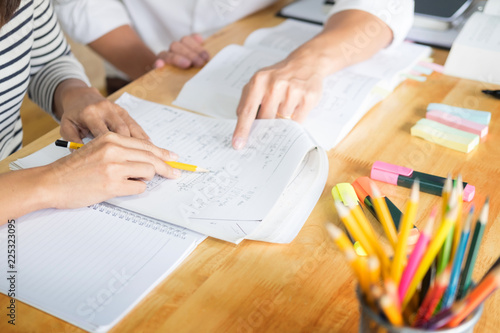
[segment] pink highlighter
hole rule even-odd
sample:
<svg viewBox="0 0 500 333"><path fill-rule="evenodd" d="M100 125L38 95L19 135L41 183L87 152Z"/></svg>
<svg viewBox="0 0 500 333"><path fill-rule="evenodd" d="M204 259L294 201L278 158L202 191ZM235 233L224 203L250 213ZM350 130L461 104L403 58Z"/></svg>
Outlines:
<svg viewBox="0 0 500 333"><path fill-rule="evenodd" d="M420 191L431 194L441 196L446 178L423 173L416 171L412 169L379 161L376 161L373 165L371 171L371 178L383 182L408 188L411 188L416 178L418 178L420 182ZM474 198L475 192L475 187L464 182L463 197L463 201L469 202Z"/></svg>

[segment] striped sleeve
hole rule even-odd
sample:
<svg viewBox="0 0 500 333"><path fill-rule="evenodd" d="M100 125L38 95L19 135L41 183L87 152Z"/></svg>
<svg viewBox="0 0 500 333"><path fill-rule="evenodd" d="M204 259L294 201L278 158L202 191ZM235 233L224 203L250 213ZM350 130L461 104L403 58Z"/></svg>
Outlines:
<svg viewBox="0 0 500 333"><path fill-rule="evenodd" d="M53 97L58 84L67 79L78 79L89 85L89 81L85 74L84 69L72 54L69 46L61 30L51 4L49 0L35 0L34 18L33 43L31 58L31 69L30 71L31 81L28 88L29 97L41 107L55 118L53 111Z"/></svg>

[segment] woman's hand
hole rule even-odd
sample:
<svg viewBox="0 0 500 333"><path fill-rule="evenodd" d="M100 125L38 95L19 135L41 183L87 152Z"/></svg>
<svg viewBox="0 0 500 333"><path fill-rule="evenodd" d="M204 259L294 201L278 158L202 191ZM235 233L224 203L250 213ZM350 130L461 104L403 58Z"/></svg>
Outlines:
<svg viewBox="0 0 500 333"><path fill-rule="evenodd" d="M194 34L183 37L180 41L176 41L171 44L168 51L163 51L158 54L158 58L154 64L155 68L160 68L168 64L184 69L195 67L199 68L205 65L208 61L210 57L207 51L203 47L203 38L198 34Z"/></svg>
<svg viewBox="0 0 500 333"><path fill-rule="evenodd" d="M147 140L132 138L113 133L107 132L74 152L70 155L55 162L48 166L44 178L46 187L52 198L50 207L61 208L76 208L104 201L114 197L138 194L146 190L146 181L150 180L157 174L167 178L176 178L182 175L180 171L167 165L164 161L170 161L177 160L178 156L173 152L157 147Z"/></svg>
<svg viewBox="0 0 500 333"><path fill-rule="evenodd" d="M117 133L124 136L129 136L141 139L150 139L144 131L123 108L105 98L96 90L98 89L87 87L83 81L72 79L61 82L56 90L54 99L55 113L61 120L61 135L66 139L71 141L78 142L90 133L95 137L102 135L110 131Z"/></svg>

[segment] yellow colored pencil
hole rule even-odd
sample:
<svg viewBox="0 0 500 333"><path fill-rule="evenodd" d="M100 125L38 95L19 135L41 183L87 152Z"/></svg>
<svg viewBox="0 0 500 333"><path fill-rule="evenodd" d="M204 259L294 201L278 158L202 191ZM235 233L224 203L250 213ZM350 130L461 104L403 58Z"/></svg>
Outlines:
<svg viewBox="0 0 500 333"><path fill-rule="evenodd" d="M401 312L398 309L396 305L393 301L390 296L386 295L382 295L379 301L379 303L381 308L384 313L389 321L390 321L392 325L397 326L402 326L405 324L404 323Z"/></svg>
<svg viewBox="0 0 500 333"><path fill-rule="evenodd" d="M396 248L391 267L391 275L392 279L396 285L399 285L400 281L406 262L406 251L408 238L410 230L413 227L417 211L419 196L419 182L417 178L412 187L410 199L407 204L400 226L399 237L397 243Z"/></svg>
<svg viewBox="0 0 500 333"><path fill-rule="evenodd" d="M385 201L376 185L372 181L371 184L373 196L372 200L373 200L374 207L378 217L379 217L385 233L391 244L394 250L396 248L397 238L397 234L392 217Z"/></svg>
<svg viewBox="0 0 500 333"><path fill-rule="evenodd" d="M366 258L358 256L352 249L347 249L343 252L345 257L351 266L359 282L360 287L362 291L365 295L369 295L369 289L370 283L368 274L366 266Z"/></svg>
<svg viewBox="0 0 500 333"><path fill-rule="evenodd" d="M381 272L380 267L380 263L379 259L375 256L371 256L367 258L367 266L370 279L370 283L371 285L380 283Z"/></svg>
<svg viewBox="0 0 500 333"><path fill-rule="evenodd" d="M350 241L345 233L339 228L331 223L327 223L326 228L330 236L334 241L340 249L343 252L350 249L354 251L353 245L351 241Z"/></svg>
<svg viewBox="0 0 500 333"><path fill-rule="evenodd" d="M376 252L373 247L371 243L361 229L359 225L350 211L342 203L335 202L335 206L340 217L342 222L343 222L347 229L356 240L359 241L368 255L376 255Z"/></svg>
<svg viewBox="0 0 500 333"><path fill-rule="evenodd" d="M435 235L432 239L411 281L403 300L402 307L404 309L411 299L415 292L417 287L422 280L435 258L450 230L455 223L458 210L456 203L446 214L444 219Z"/></svg>
<svg viewBox="0 0 500 333"><path fill-rule="evenodd" d="M165 161L166 164L174 168L187 171L196 172L203 172L201 173L209 172L209 170L194 165L173 161ZM63 147L73 149L78 149L84 146L82 145L84 144L61 140L56 140L55 144L59 147Z"/></svg>
<svg viewBox="0 0 500 333"><path fill-rule="evenodd" d="M187 164L179 162L173 161L165 161L166 164L174 168L187 171L195 172L199 172L204 173L209 172L209 170L199 167L195 165Z"/></svg>
<svg viewBox="0 0 500 333"><path fill-rule="evenodd" d="M348 206L352 215L353 215L358 224L368 240L370 242L380 261L384 275L389 272L390 262L389 258L384 250L376 238L375 233L372 226L366 217L361 208L357 203L348 202Z"/></svg>

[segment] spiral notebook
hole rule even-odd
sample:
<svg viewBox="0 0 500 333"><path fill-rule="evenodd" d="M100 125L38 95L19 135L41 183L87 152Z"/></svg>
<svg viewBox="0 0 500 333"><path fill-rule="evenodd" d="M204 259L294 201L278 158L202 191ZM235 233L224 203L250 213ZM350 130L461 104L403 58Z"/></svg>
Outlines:
<svg viewBox="0 0 500 333"><path fill-rule="evenodd" d="M33 213L16 220L16 263L17 279L16 298L30 305L88 331L95 332L106 332L121 319L188 256L205 237L193 231L132 213L105 203L89 207L73 210L44 210ZM5 224L0 229L0 243L6 244L8 229ZM0 283L0 292L7 294L9 287L7 279L1 278ZM0 271L5 272L9 271L6 260L0 260Z"/></svg>

